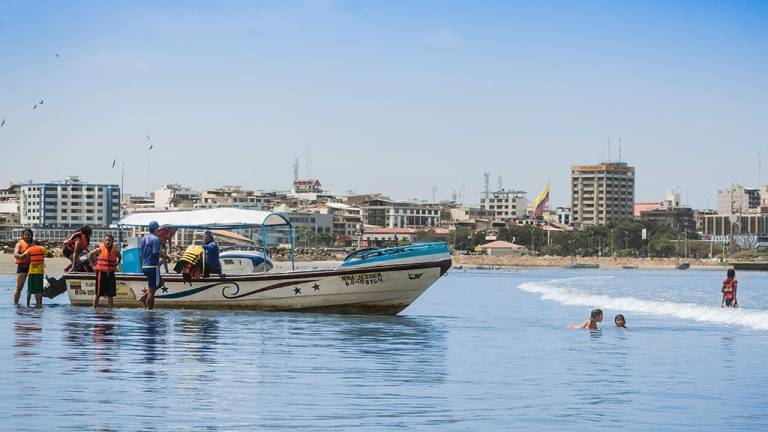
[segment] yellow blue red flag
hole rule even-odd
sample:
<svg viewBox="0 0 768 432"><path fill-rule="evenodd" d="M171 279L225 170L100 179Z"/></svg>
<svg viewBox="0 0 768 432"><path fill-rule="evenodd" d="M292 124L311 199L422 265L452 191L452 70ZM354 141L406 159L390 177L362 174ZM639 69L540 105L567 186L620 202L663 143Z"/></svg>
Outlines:
<svg viewBox="0 0 768 432"><path fill-rule="evenodd" d="M550 195L550 183L549 181L545 188L536 198L533 203L534 213L534 218L538 218L542 213L546 205L549 201Z"/></svg>

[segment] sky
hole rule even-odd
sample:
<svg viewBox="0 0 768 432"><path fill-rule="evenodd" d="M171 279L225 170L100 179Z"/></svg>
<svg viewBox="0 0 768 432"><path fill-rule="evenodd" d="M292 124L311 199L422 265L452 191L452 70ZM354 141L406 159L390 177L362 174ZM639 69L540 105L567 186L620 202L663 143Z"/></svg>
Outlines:
<svg viewBox="0 0 768 432"><path fill-rule="evenodd" d="M228 184L266 190L289 190L294 157L299 159L300 176L318 178L331 192L383 193L397 199L433 199L448 199L456 191L467 204L479 204L485 171L491 173L490 185L527 191L532 200L550 180L552 205L569 205L570 165L594 163L617 157L620 137L622 160L636 167L636 200L661 200L668 190L678 189L687 205L715 208L717 190L738 183L751 186L768 181L768 72L768 2L648 1L319 1L51 2L0 0L0 120L0 183L59 180L74 174L89 182L119 183L124 165L126 192L140 194L174 181L199 190Z"/></svg>

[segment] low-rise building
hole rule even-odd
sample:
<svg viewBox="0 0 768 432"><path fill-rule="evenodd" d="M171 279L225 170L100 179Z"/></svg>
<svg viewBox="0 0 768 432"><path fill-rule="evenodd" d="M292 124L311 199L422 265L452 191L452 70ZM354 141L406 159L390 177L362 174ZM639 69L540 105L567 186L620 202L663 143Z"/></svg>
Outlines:
<svg viewBox="0 0 768 432"><path fill-rule="evenodd" d="M481 198L480 205L480 209L493 212L493 218L497 220L506 221L517 219L523 219L528 217L528 206L527 193L523 191L501 189L490 193L485 197Z"/></svg>
<svg viewBox="0 0 768 432"><path fill-rule="evenodd" d="M555 211L555 222L561 225L571 225L572 219L571 207L557 207Z"/></svg>
<svg viewBox="0 0 768 432"><path fill-rule="evenodd" d="M761 205L761 189L757 188L746 188L740 185L737 185L730 188L722 189L718 191L718 206L717 208L718 214L725 215L755 212L759 212ZM768 201L768 196L765 197Z"/></svg>
<svg viewBox="0 0 768 432"><path fill-rule="evenodd" d="M176 183L174 184L168 184L161 186L161 188L154 192L155 208L166 210L172 210L191 209L201 200L201 193Z"/></svg>
<svg viewBox="0 0 768 432"><path fill-rule="evenodd" d="M478 252L486 254L490 256L500 256L521 255L527 253L528 249L523 246L509 242L500 240L496 240L488 243L477 246L475 250Z"/></svg>
<svg viewBox="0 0 768 432"><path fill-rule="evenodd" d="M5 188L0 188L0 225L15 225L20 223L20 200L21 196L20 189L20 184L10 184Z"/></svg>
<svg viewBox="0 0 768 432"><path fill-rule="evenodd" d="M392 246L404 243L413 243L417 230L410 228L401 228L393 227L381 228L377 227L375 228L366 228L362 235L361 247L381 247Z"/></svg>
<svg viewBox="0 0 768 432"><path fill-rule="evenodd" d="M218 188L202 191L199 201L194 204L194 208L234 207L238 208L260 210L266 205L270 207L274 203L269 198L261 195L254 191L244 189L240 186L223 186Z"/></svg>
<svg viewBox="0 0 768 432"><path fill-rule="evenodd" d="M333 220L333 227L332 232L335 237L343 236L347 237L356 235L360 231L362 224L362 209L341 203L329 202L306 209L312 213L327 214L332 216Z"/></svg>
<svg viewBox="0 0 768 432"><path fill-rule="evenodd" d="M644 211L640 213L640 219L661 226L669 226L674 230L680 232L693 232L696 228L696 223L694 217L694 212L691 208L683 207L675 208L659 208L654 210Z"/></svg>
<svg viewBox="0 0 768 432"><path fill-rule="evenodd" d="M392 228L413 228L436 227L440 225L441 221L440 216L441 210L439 204L424 202L416 202L396 201L385 198L377 198L361 204L363 223L369 225Z"/></svg>

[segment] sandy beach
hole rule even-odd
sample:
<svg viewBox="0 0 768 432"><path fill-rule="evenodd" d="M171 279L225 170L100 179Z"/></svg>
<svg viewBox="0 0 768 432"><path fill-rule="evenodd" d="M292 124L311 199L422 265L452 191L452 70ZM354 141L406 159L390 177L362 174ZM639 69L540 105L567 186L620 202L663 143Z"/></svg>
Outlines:
<svg viewBox="0 0 768 432"><path fill-rule="evenodd" d="M708 260L667 258L625 258L603 257L582 257L578 258L572 257L546 256L511 256L497 257L480 255L478 256L459 256L453 258L454 266L500 266L523 267L565 267L577 264L597 264L601 267L612 268L632 267L658 269L675 269L677 265L683 262L688 262L692 268L713 269L722 268L728 264Z"/></svg>

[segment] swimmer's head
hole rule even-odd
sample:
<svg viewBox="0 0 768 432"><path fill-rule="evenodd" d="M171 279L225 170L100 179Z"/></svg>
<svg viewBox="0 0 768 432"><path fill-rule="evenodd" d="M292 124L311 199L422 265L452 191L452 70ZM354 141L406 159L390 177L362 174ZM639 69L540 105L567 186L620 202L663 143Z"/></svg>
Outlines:
<svg viewBox="0 0 768 432"><path fill-rule="evenodd" d="M598 322L601 322L603 318L603 311L600 309L593 309L590 316L590 320Z"/></svg>
<svg viewBox="0 0 768 432"><path fill-rule="evenodd" d="M735 269L731 268L727 270L727 277L730 278L735 278Z"/></svg>
<svg viewBox="0 0 768 432"><path fill-rule="evenodd" d="M621 314L617 314L614 320L616 327L626 328L626 322L624 316Z"/></svg>

